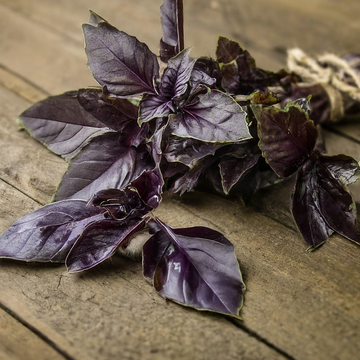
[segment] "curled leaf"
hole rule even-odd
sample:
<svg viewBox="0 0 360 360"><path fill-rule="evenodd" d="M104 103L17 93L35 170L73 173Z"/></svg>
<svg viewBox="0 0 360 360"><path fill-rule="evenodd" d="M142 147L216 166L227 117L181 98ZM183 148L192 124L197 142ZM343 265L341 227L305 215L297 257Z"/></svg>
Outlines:
<svg viewBox="0 0 360 360"><path fill-rule="evenodd" d="M221 73L219 65L217 61L209 57L201 57L196 60L191 77L192 89L196 89L199 84L202 84L211 88L214 86L220 87L221 81Z"/></svg>
<svg viewBox="0 0 360 360"><path fill-rule="evenodd" d="M235 158L227 160L221 161L219 164L220 172L222 183L223 190L225 194L228 194L233 186L238 183L242 176L250 169L255 166L260 156L260 153L254 154L250 154L242 158L236 159Z"/></svg>
<svg viewBox="0 0 360 360"><path fill-rule="evenodd" d="M153 209L157 208L162 200L162 196L164 181L163 176L158 166L153 169L148 171L143 172L138 178L131 182L131 186L135 187L139 194L142 200L147 206Z"/></svg>
<svg viewBox="0 0 360 360"><path fill-rule="evenodd" d="M77 272L89 269L95 266L113 255L118 248L122 244L128 241L133 235L144 227L145 223L143 219L136 217L129 217L124 220L119 221L115 220L105 220L99 221L86 228L86 229L80 238L75 244L66 258L66 265L69 272Z"/></svg>
<svg viewBox="0 0 360 360"><path fill-rule="evenodd" d="M341 154L341 155L328 156L324 155L320 156L321 163L326 167L328 171L330 171L331 175L338 180L345 186L349 185L357 181L360 175L359 163L356 160L349 156Z"/></svg>
<svg viewBox="0 0 360 360"><path fill-rule="evenodd" d="M194 139L190 138L184 138L171 135L167 138L164 154L165 157L168 162L180 162L192 168L198 161L206 156L214 154L217 149L224 145L221 144L208 143Z"/></svg>
<svg viewBox="0 0 360 360"><path fill-rule="evenodd" d="M216 53L217 60L220 64L221 72L222 76L221 85L226 92L234 94L250 94L257 90L266 91L268 86L272 86L278 84L281 79L289 74L285 72L274 73L270 71L266 71L257 67L254 59L248 51L242 49L238 43L223 37L219 37Z"/></svg>
<svg viewBox="0 0 360 360"><path fill-rule="evenodd" d="M286 103L290 101L294 101L300 98L306 98L311 94L311 100L310 102L311 108L309 116L314 122L316 124L321 124L330 121L334 113L335 109L333 109L334 104L332 104L330 99L329 94L326 90L323 85L319 84L315 84L311 85L301 83L298 85L292 85L290 89L290 94L284 97L282 104L285 108Z"/></svg>
<svg viewBox="0 0 360 360"><path fill-rule="evenodd" d="M129 217L141 217L147 214L150 210L148 206L143 202L138 192L135 188L129 186L124 189L108 189L102 190L95 194L89 202L89 206L90 205L101 208L107 211L112 218L116 220L124 220Z"/></svg>
<svg viewBox="0 0 360 360"><path fill-rule="evenodd" d="M195 166L190 169L187 169L184 173L180 172L170 188L168 192L174 193L178 193L181 195L186 192L188 192L195 188L201 176L211 165L217 161L217 157L212 156L208 156L200 160Z"/></svg>

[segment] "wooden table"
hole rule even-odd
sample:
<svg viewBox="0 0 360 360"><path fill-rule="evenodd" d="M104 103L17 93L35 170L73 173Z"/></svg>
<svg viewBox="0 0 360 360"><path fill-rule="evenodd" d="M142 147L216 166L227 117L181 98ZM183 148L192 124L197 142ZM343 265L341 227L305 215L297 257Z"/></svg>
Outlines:
<svg viewBox="0 0 360 360"><path fill-rule="evenodd" d="M318 251L307 254L305 244L295 230L272 219L280 205L269 201L262 208L262 213L225 199L198 192L179 198L166 196L157 213L165 221L174 226L205 225L220 231L233 242L247 286L241 322L236 324L219 315L189 309L161 299L141 275L141 264L116 256L90 271L76 275L67 275L64 266L30 264L0 259L0 359L209 359L359 359L360 349L360 248L336 234ZM161 33L158 10L162 0L0 0L0 231L4 231L13 221L48 202L66 168L65 162L45 149L24 131L19 131L15 120L18 114L35 102L49 95L95 84L87 67L80 24L87 21L89 7L114 25L145 42L156 54ZM359 51L360 23L358 19L360 4L357 0L349 0L345 3L333 0L274 1L218 0L185 0L186 46L193 46L192 56L214 55L218 34L238 41L253 54L261 67L276 70L286 65L286 48L298 46L311 54L333 51L340 55ZM360 125L338 125L325 133L330 153L344 152L360 160ZM354 187L356 199L360 201L358 187Z"/></svg>

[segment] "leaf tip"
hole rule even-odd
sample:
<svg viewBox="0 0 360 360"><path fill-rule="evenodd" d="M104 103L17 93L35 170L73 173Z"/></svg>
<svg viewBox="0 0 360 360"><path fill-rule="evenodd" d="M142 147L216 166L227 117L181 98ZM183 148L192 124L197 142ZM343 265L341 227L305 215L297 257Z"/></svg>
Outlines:
<svg viewBox="0 0 360 360"><path fill-rule="evenodd" d="M90 10L90 16L88 24L92 25L92 26L96 27L102 22L107 22L106 20L96 13L94 11Z"/></svg>

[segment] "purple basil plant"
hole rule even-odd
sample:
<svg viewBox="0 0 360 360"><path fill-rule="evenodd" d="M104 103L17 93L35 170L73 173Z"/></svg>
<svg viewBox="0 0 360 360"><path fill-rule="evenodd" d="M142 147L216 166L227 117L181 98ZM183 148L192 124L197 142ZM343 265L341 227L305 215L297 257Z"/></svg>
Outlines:
<svg viewBox="0 0 360 360"><path fill-rule="evenodd" d="M245 287L232 244L220 232L203 227L173 229L150 213L160 205L163 191L182 194L195 188L206 189L247 201L261 187L298 172L290 209L300 233L313 250L324 242L335 231L360 245L360 233L356 218L356 206L346 186L356 180L360 164L346 155L327 156L316 145L319 130L309 118L310 106L308 98L295 99L282 109L279 103L286 98L293 99L299 77L283 70L276 73L259 69L251 55L236 42L220 36L215 59L209 57L191 58L189 49L184 49L182 0L164 0L161 10L163 35L160 44L160 59L136 38L118 30L92 11L89 23L83 25L89 69L101 87L85 88L50 97L32 106L20 115L19 122L31 135L69 162L68 170L63 177L50 204L18 220L0 236L0 257L28 261L65 263L69 272L79 272L93 267L112 256L118 250L125 252L138 235L148 233L142 249L143 273L160 295L184 305L238 317L242 306ZM271 86L281 89L279 95L270 91Z"/></svg>

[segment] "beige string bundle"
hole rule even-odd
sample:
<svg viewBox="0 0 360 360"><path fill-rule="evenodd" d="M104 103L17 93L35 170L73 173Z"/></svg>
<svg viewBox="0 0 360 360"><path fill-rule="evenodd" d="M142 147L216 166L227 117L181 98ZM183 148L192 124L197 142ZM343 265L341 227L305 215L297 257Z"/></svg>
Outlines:
<svg viewBox="0 0 360 360"><path fill-rule="evenodd" d="M301 49L296 48L288 50L288 56L287 65L289 70L299 75L306 84L320 84L324 87L328 94L331 102L331 119L335 121L343 117L344 113L343 98L341 93L345 93L351 98L356 101L360 101L360 76L351 65L351 63L341 58L334 54L329 53L313 58L304 53Z"/></svg>

